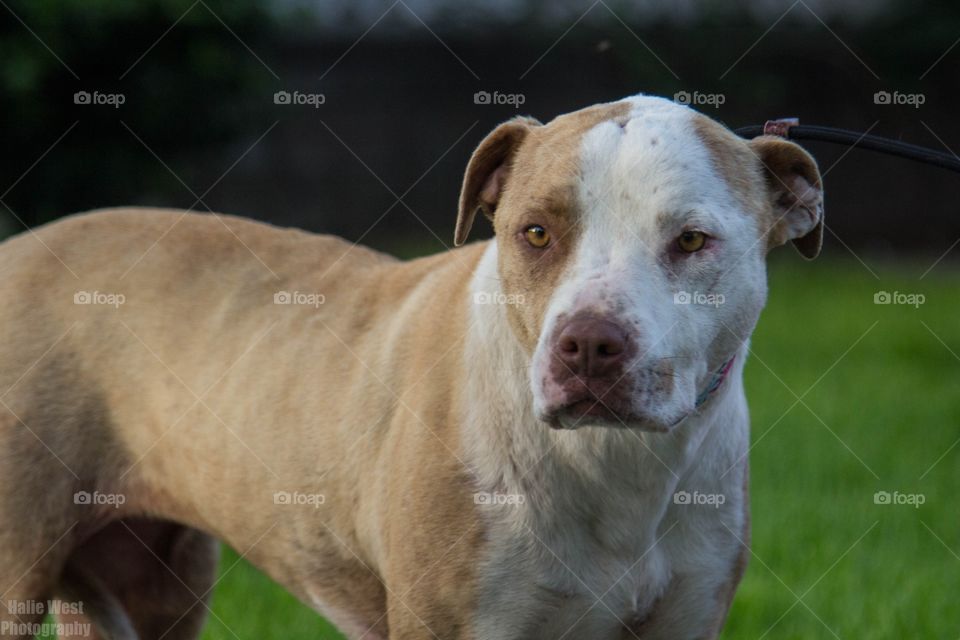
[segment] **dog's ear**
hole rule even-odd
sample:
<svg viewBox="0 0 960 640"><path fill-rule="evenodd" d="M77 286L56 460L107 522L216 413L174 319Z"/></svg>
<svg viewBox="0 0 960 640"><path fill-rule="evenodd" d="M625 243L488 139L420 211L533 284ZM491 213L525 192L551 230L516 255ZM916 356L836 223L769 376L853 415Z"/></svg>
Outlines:
<svg viewBox="0 0 960 640"><path fill-rule="evenodd" d="M748 144L761 163L772 214L768 238L768 249L781 245L790 239L805 258L812 259L819 254L822 244L824 215L822 181L816 162L810 154L797 144L777 136L761 136L752 140Z"/></svg>
<svg viewBox="0 0 960 640"><path fill-rule="evenodd" d="M463 182L455 231L454 246L460 246L465 242L473 223L477 209L481 209L488 218L492 218L508 179L516 152L532 128L541 125L537 120L525 117L517 117L501 124L490 133L479 145L472 155L467 167Z"/></svg>

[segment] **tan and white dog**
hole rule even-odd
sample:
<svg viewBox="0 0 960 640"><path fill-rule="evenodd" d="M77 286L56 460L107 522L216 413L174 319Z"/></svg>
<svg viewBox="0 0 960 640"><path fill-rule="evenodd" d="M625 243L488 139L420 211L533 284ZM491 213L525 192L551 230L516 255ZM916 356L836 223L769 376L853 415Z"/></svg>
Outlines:
<svg viewBox="0 0 960 640"><path fill-rule="evenodd" d="M492 220L497 238L408 263L329 237L232 218L167 210L120 209L73 216L0 244L0 624L6 637L33 637L47 598L61 603L64 632L103 638L196 638L215 578L218 539L227 543L354 639L685 639L717 637L744 568L748 541L747 461L748 417L741 377L748 340L766 299L766 251L791 239L807 258L820 251L823 197L816 163L799 145L767 136L747 142L701 114L663 99L640 96L563 115L546 124L520 117L498 126L475 150L464 177L455 242L463 245L478 208Z"/></svg>

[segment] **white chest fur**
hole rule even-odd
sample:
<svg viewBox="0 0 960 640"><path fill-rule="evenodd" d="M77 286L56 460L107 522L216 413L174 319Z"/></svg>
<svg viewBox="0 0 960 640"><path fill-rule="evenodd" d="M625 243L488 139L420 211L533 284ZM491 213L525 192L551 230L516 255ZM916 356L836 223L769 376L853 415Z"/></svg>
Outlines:
<svg viewBox="0 0 960 640"><path fill-rule="evenodd" d="M575 431L553 431L533 417L523 357L495 308L476 306L478 334L468 340L468 361L473 362L468 397L483 400L465 406L464 440L479 491L481 516L487 529L487 544L478 551L479 599L474 631L477 640L584 638L602 640L634 637L645 619L651 618L642 637L700 637L717 613L710 608L735 563L744 519L741 458L747 447L747 415L738 366L701 414L688 419L669 434L640 433L623 429L586 428ZM484 273L495 264L495 244L475 276L475 289L489 291L497 282ZM658 631L657 617L671 620Z"/></svg>

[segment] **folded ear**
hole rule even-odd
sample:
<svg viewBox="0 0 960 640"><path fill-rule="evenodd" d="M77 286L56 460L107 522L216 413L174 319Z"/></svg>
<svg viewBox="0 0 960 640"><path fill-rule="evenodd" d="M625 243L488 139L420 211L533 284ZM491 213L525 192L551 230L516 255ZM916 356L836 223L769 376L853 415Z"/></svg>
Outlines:
<svg viewBox="0 0 960 640"><path fill-rule="evenodd" d="M821 177L815 161L811 155L797 144L777 136L760 136L747 143L760 160L765 177L769 200L771 204L768 249L781 245L790 239L805 258L812 259L818 255L822 246L823 230L823 194Z"/></svg>
<svg viewBox="0 0 960 640"><path fill-rule="evenodd" d="M481 209L488 218L492 219L500 198L509 178L513 160L517 150L532 128L541 125L535 119L523 117L518 117L501 124L485 138L474 152L468 164L463 182L456 225L454 244L459 247L465 242L473 223L477 209Z"/></svg>

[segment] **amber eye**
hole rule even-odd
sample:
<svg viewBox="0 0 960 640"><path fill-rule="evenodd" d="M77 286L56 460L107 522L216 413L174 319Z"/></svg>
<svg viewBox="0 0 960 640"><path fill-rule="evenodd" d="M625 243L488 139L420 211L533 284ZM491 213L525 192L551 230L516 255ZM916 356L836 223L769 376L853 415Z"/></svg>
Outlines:
<svg viewBox="0 0 960 640"><path fill-rule="evenodd" d="M704 247L706 240L706 236L703 232L697 231L689 230L683 232L677 239L678 246L683 252L692 253L699 251Z"/></svg>
<svg viewBox="0 0 960 640"><path fill-rule="evenodd" d="M550 235L541 225L532 225L525 230L524 235L530 245L536 248L544 248L550 243Z"/></svg>

